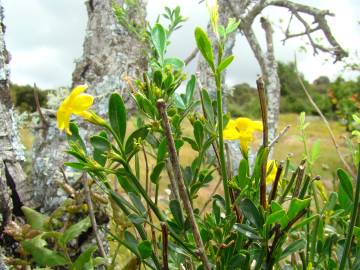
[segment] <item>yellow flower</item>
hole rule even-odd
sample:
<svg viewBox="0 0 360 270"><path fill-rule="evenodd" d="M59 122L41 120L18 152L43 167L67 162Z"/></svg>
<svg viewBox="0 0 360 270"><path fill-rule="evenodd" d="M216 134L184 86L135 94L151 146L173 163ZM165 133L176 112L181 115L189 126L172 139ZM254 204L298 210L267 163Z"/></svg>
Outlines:
<svg viewBox="0 0 360 270"><path fill-rule="evenodd" d="M241 117L234 120L235 119L230 119L226 127L223 132L224 138L224 139L229 140L240 140L240 146L243 153L247 154L249 144L253 141L255 132L258 132L263 130L262 122L260 121L254 121L248 118Z"/></svg>
<svg viewBox="0 0 360 270"><path fill-rule="evenodd" d="M69 128L70 120L71 115L74 114L78 115L86 119L92 119L92 113L88 109L92 106L94 98L90 95L82 93L88 88L84 85L81 85L74 88L68 97L61 103L59 108L57 112L57 122L59 130L65 130L71 136L71 132Z"/></svg>
<svg viewBox="0 0 360 270"><path fill-rule="evenodd" d="M277 171L277 165L275 161L276 160L268 160L267 163L267 170L266 183L267 185L272 183L275 180Z"/></svg>

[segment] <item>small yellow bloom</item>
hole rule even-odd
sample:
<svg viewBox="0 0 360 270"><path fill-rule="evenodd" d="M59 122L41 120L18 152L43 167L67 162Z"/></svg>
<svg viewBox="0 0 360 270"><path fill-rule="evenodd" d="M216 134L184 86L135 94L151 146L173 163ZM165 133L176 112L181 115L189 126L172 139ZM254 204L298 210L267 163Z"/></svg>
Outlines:
<svg viewBox="0 0 360 270"><path fill-rule="evenodd" d="M259 132L263 130L262 122L260 121L254 121L248 118L241 117L234 120L235 119L230 119L226 127L223 132L224 138L224 139L229 140L240 140L240 146L243 153L247 154L249 144L253 141L255 132Z"/></svg>
<svg viewBox="0 0 360 270"><path fill-rule="evenodd" d="M277 165L275 161L273 160L268 160L267 163L267 172L266 183L267 185L272 183L275 180L277 171Z"/></svg>
<svg viewBox="0 0 360 270"><path fill-rule="evenodd" d="M61 103L59 108L57 112L57 122L59 130L65 130L71 136L71 132L69 128L71 115L74 114L78 115L86 119L91 119L92 113L88 109L92 106L94 98L90 95L82 93L88 88L84 85L82 85L74 88L68 97Z"/></svg>

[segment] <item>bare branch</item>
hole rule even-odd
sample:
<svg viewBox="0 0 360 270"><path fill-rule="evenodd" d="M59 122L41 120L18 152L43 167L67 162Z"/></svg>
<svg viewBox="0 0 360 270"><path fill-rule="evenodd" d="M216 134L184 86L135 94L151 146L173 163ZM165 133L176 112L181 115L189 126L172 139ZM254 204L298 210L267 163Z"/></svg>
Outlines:
<svg viewBox="0 0 360 270"><path fill-rule="evenodd" d="M187 66L197 55L199 51L200 50L196 47L191 53L184 61L185 65Z"/></svg>
<svg viewBox="0 0 360 270"><path fill-rule="evenodd" d="M309 6L301 4L286 0L273 0L268 2L268 5L276 6L279 7L288 8L300 22L304 25L305 29L304 34L308 36L309 41L314 50L316 54L318 49L324 52L327 52L335 56L335 62L340 60L343 58L348 56L348 53L342 48L333 35L327 22L326 16L335 16L327 10L321 10L314 7ZM314 41L310 34L316 31L321 30L331 46L330 47L326 47L315 42ZM317 24L318 27L312 28L302 16L300 13L306 14L312 16L313 16L314 22L311 24ZM300 36L300 34L296 34L295 36Z"/></svg>
<svg viewBox="0 0 360 270"><path fill-rule="evenodd" d="M104 258L106 258L106 254L102 243L103 241L98 233L98 229L94 211L93 205L91 197L90 189L88 184L88 180L86 174L83 174L82 179L83 181L84 191L88 208L89 215L91 223L98 247L99 251L99 254Z"/></svg>
<svg viewBox="0 0 360 270"><path fill-rule="evenodd" d="M289 125L287 125L269 144L269 148L271 148L284 136L291 126Z"/></svg>
<svg viewBox="0 0 360 270"><path fill-rule="evenodd" d="M297 73L297 77L300 84L311 104L315 109L325 124L326 128L327 128L330 135L332 141L335 147L337 153L341 161L349 173L355 178L356 176L354 171L351 167L346 161L339 149L339 146L335 138L335 136L331 128L329 123L326 118L323 114L320 109L312 98L305 86L298 72Z"/></svg>

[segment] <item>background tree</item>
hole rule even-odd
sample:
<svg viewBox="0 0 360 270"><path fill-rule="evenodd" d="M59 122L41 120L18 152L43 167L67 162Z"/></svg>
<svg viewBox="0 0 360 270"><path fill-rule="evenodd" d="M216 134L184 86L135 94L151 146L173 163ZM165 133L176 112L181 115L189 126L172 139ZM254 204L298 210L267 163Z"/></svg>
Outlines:
<svg viewBox="0 0 360 270"><path fill-rule="evenodd" d="M147 68L146 54L147 44L144 36L146 12L146 1L142 0L115 0L88 0L86 4L88 15L86 34L83 46L83 56L77 61L73 76L73 85L88 84L90 88L87 92L97 97L96 107L92 108L100 115L107 113L107 104L109 95L115 91L120 92L127 103L131 102L127 86L126 76L134 78ZM56 126L55 115L51 112L46 115L49 124L43 136L37 136L33 149L33 171L32 180L34 184L38 204L44 211L53 210L66 195L58 186L57 181L63 181L63 175L60 168L67 157L65 151L67 147L64 134L60 134ZM66 171L69 181L76 181L79 177L73 173ZM95 133L92 127L86 127L84 136Z"/></svg>
<svg viewBox="0 0 360 270"><path fill-rule="evenodd" d="M3 22L4 18L4 11L0 1L0 127L1 125L0 134L0 268L6 267L2 265L1 252L2 254L1 246L9 239L3 235L4 228L12 219L12 215L21 215L20 207L24 204L32 205L32 191L31 186L27 183L26 178L21 166L25 158L22 145L18 136L18 132L10 98L9 85L9 65L10 57L5 44L4 38L5 30L5 26Z"/></svg>
<svg viewBox="0 0 360 270"><path fill-rule="evenodd" d="M220 20L222 22L228 18L232 17L240 20L239 31L246 39L261 69L262 76L264 77L266 84L268 103L268 110L269 136L270 140L275 137L280 109L280 82L277 71L278 67L274 53L273 30L270 21L266 18L261 16L264 10L271 7L285 9L290 12L290 17L283 41L297 37L306 36L313 50L314 55L323 52L328 53L334 57L334 61L338 61L348 55L337 41L333 35L326 19L327 16L335 16L327 10L322 10L295 2L286 0L257 0L253 1L249 0L240 1L230 0L219 0ZM263 29L266 42L265 46L262 46L257 35L255 34L254 29L257 17L260 17L260 23ZM305 29L294 33L292 29L295 22L300 23ZM314 37L320 33L323 37L323 41L318 41ZM228 47L230 52L232 50L234 43L230 41ZM208 81L205 77L202 81ZM203 65L199 64L200 69Z"/></svg>

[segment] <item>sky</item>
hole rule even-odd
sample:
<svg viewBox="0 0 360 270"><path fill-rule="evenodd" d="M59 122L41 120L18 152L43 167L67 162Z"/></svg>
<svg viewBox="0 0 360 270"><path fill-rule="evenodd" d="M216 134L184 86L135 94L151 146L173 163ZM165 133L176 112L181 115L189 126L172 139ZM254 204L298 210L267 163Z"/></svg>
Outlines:
<svg viewBox="0 0 360 270"><path fill-rule="evenodd" d="M41 88L47 89L71 85L71 75L74 69L74 60L82 56L82 48L87 20L87 15L84 0L0 0L5 10L5 18L6 32L5 39L7 47L12 55L10 65L11 73L10 80L19 84L36 84ZM286 28L289 12L278 8L267 8L262 15L268 18L274 25L275 54L278 60L285 62L292 61L296 55L299 69L310 82L323 75L333 79L340 75L349 78L355 78L358 74L344 70L341 63L333 64L329 55L322 53L314 56L310 47L306 46L306 39L298 38L290 40L283 45L281 41L283 37L282 29ZM154 22L158 15L162 13L165 6L174 7L178 4L181 8L183 16L188 18L183 27L174 34L167 55L186 58L195 47L193 33L196 26L206 27L208 20L208 14L205 4L198 4L199 0L148 0L148 19L150 23ZM329 10L334 13L335 17L328 17L329 23L335 37L343 47L353 56L359 48L360 40L360 0L296 0L298 2ZM256 76L261 72L249 46L242 35L238 34L234 50L235 60L229 68L226 84L231 85L244 82L254 85ZM264 41L263 30L256 24L255 31L260 41ZM195 72L196 60L186 69L190 73ZM299 30L298 25L294 25L294 30ZM305 45L306 52L299 48Z"/></svg>

